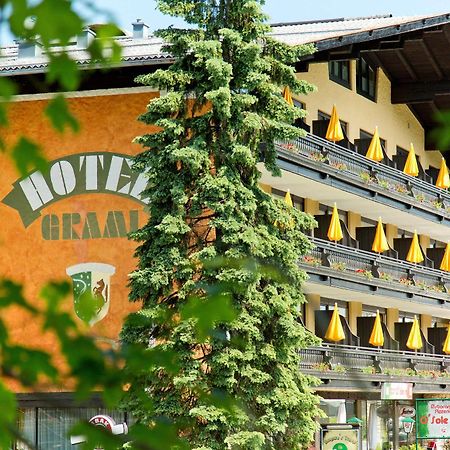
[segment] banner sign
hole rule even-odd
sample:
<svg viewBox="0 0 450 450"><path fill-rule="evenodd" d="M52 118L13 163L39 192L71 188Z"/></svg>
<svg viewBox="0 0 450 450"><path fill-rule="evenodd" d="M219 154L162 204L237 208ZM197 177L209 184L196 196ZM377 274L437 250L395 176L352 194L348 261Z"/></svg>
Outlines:
<svg viewBox="0 0 450 450"><path fill-rule="evenodd" d="M450 399L418 399L416 402L416 430L418 439L450 439Z"/></svg>
<svg viewBox="0 0 450 450"><path fill-rule="evenodd" d="M321 450L360 450L360 431L359 426L355 427L343 424L341 425L337 424L335 425L324 425L321 431Z"/></svg>
<svg viewBox="0 0 450 450"><path fill-rule="evenodd" d="M393 383L387 382L383 383L381 393L381 400L411 400L413 397L413 383Z"/></svg>

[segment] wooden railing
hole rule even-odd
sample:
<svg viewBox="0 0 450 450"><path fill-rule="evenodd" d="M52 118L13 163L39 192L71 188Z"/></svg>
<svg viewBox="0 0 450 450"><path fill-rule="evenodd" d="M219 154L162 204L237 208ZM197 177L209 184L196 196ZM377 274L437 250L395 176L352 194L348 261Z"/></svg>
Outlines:
<svg viewBox="0 0 450 450"><path fill-rule="evenodd" d="M429 297L438 298L445 302L450 302L450 297L448 289L450 285L450 273L401 260L358 249L345 246L320 239L312 237L310 239L315 247L300 262L307 272L313 272L318 269L326 268L338 272L341 278L358 276L363 278L369 283L374 281L390 287L404 291L416 292L418 291Z"/></svg>
<svg viewBox="0 0 450 450"><path fill-rule="evenodd" d="M291 141L280 142L276 145L280 157L297 163L308 162L313 162L323 167L325 171L339 174L339 179L347 181L352 184L363 185L391 197L440 216L450 218L450 193L420 179L406 175L400 170L371 160L353 151L314 135L307 133L307 135Z"/></svg>

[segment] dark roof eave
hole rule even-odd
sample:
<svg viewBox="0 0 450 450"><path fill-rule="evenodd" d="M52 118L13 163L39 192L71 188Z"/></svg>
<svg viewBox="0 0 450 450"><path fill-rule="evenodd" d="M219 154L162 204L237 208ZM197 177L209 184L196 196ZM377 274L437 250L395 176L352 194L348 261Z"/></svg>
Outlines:
<svg viewBox="0 0 450 450"><path fill-rule="evenodd" d="M341 36L334 38L324 39L313 43L316 47L317 51L324 51L344 46L365 42L372 41L386 37L394 36L413 31L430 28L436 26L450 23L450 13L446 13L441 15L396 25L370 30L366 30L357 33ZM314 59L314 54L304 58L305 59Z"/></svg>

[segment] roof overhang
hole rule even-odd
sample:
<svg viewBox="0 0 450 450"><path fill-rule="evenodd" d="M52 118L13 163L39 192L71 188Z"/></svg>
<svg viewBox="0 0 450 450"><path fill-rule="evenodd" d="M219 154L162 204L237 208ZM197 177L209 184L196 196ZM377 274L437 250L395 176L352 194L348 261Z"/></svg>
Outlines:
<svg viewBox="0 0 450 450"><path fill-rule="evenodd" d="M443 110L450 110L450 13L396 25L321 40L315 43L317 52L304 58L297 65L298 71L304 71L310 63L350 59L362 57L374 67L381 67L391 82L391 100L393 104L407 104L424 128L426 135L426 149L431 150L437 146L430 138L430 132L436 125L436 114Z"/></svg>

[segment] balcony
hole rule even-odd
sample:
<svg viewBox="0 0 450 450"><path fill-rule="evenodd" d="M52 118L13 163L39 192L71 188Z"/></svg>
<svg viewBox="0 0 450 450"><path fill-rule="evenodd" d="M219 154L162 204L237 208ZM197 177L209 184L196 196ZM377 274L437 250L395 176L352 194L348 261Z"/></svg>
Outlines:
<svg viewBox="0 0 450 450"><path fill-rule="evenodd" d="M430 314L450 319L450 273L367 251L329 242L325 240L312 237L311 240L315 246L311 252L302 259L300 266L309 274L309 279L305 286L305 293L316 293L333 298L347 300L356 300L377 306L405 308L405 300L408 304L407 308L417 313Z"/></svg>
<svg viewBox="0 0 450 450"><path fill-rule="evenodd" d="M450 386L450 360L447 356L432 354L393 350L381 350L365 347L328 344L324 343L321 347L314 347L301 350L301 359L300 368L303 373L313 375L319 378L323 382L316 390L333 391L354 391L379 393L381 382L400 382L413 383L415 393L444 393Z"/></svg>
<svg viewBox="0 0 450 450"><path fill-rule="evenodd" d="M418 232L444 242L448 240L448 228L450 224L450 193L418 178L407 176L401 171L386 164L372 161L352 150L330 142L307 132L306 136L293 141L277 143L278 161L284 176L276 179L263 169L262 181L282 190L290 188L293 193L304 197L313 192L312 198L326 204L337 201L340 208L354 211L374 220L382 215L384 221L395 224L405 230ZM411 214L416 217L411 221Z"/></svg>

